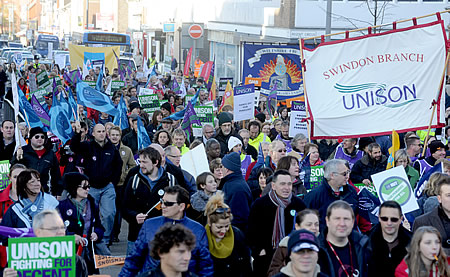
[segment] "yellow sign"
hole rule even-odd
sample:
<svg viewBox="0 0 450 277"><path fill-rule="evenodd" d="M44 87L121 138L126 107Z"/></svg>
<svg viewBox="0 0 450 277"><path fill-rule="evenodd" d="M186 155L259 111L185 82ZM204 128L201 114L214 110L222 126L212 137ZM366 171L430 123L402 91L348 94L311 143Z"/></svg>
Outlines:
<svg viewBox="0 0 450 277"><path fill-rule="evenodd" d="M104 53L105 61L105 65L111 73L114 68L118 68L117 61L115 57L114 52L118 55L120 55L120 46L106 47L89 47L77 45L70 44L69 47L70 62L72 70L78 68L83 69L85 53Z"/></svg>

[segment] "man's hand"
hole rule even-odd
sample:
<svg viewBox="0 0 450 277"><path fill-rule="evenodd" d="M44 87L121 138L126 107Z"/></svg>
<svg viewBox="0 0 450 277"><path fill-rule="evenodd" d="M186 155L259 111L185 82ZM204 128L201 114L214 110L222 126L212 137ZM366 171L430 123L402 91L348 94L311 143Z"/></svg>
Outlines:
<svg viewBox="0 0 450 277"><path fill-rule="evenodd" d="M370 186L371 185L371 181L369 179L365 179L361 182L363 183L367 186Z"/></svg>
<svg viewBox="0 0 450 277"><path fill-rule="evenodd" d="M16 154L17 160L22 160L23 158L23 150L20 146L17 150Z"/></svg>
<svg viewBox="0 0 450 277"><path fill-rule="evenodd" d="M84 238L76 234L75 233L75 238L77 246L78 244L82 244L80 245L85 246L84 244L85 242Z"/></svg>
<svg viewBox="0 0 450 277"><path fill-rule="evenodd" d="M14 277L18 276L18 272L15 270L11 268L5 268L3 274L4 277Z"/></svg>
<svg viewBox="0 0 450 277"><path fill-rule="evenodd" d="M144 223L144 222L146 218L148 216L142 213L139 213L136 217L137 223L140 224Z"/></svg>
<svg viewBox="0 0 450 277"><path fill-rule="evenodd" d="M76 121L75 121L74 125L74 129L75 133L80 133L81 129L80 121L78 120Z"/></svg>
<svg viewBox="0 0 450 277"><path fill-rule="evenodd" d="M90 237L91 241L97 241L98 239L98 235L94 232L92 232Z"/></svg>

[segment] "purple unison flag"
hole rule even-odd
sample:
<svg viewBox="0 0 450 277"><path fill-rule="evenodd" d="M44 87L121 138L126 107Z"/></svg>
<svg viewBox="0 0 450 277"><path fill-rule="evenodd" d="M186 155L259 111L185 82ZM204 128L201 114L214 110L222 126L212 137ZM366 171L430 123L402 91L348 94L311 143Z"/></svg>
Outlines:
<svg viewBox="0 0 450 277"><path fill-rule="evenodd" d="M207 91L210 92L212 84L214 79L215 69L215 56L214 59L211 69L209 77L207 81Z"/></svg>
<svg viewBox="0 0 450 277"><path fill-rule="evenodd" d="M185 109L185 111L183 121L181 125L181 127L185 132L188 140L189 142L192 130L192 124L197 124L200 126L202 126L201 122L197 116L195 112L194 108L191 102L192 101L189 101Z"/></svg>
<svg viewBox="0 0 450 277"><path fill-rule="evenodd" d="M120 76L121 80L121 81L125 81L126 79L124 75L124 73L121 68L120 61L119 57L116 54L114 50L113 51L113 52L115 56L117 62L118 68L118 72Z"/></svg>
<svg viewBox="0 0 450 277"><path fill-rule="evenodd" d="M27 237L35 237L35 235L32 228L17 228L2 226L0 226L0 235L6 237L10 238Z"/></svg>
<svg viewBox="0 0 450 277"><path fill-rule="evenodd" d="M175 77L173 80L173 81L171 89L173 91L177 94L180 94L181 92L180 87Z"/></svg>
<svg viewBox="0 0 450 277"><path fill-rule="evenodd" d="M45 126L50 127L50 118L46 111L43 108L33 93L31 100L31 105L36 114L39 118L40 120Z"/></svg>

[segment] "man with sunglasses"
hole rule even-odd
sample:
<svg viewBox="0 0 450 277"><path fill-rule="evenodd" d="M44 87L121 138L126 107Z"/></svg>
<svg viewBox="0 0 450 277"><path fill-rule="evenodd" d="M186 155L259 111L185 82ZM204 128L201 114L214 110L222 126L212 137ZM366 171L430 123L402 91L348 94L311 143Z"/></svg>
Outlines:
<svg viewBox="0 0 450 277"><path fill-rule="evenodd" d="M45 192L50 192L54 196L60 196L63 188L59 182L61 177L58 159L53 151L46 144L48 138L46 133L41 127L35 127L30 130L30 136L29 144L20 149L18 149L16 154L11 161L11 165L18 163L25 165L28 168L37 170L40 174L40 181Z"/></svg>
<svg viewBox="0 0 450 277"><path fill-rule="evenodd" d="M369 237L371 241L373 254L369 268L370 266L369 276L394 276L395 270L407 253L407 247L411 239L412 234L405 228L401 224L403 217L401 207L397 202L390 200L382 203L379 210L379 224L374 226Z"/></svg>
<svg viewBox="0 0 450 277"><path fill-rule="evenodd" d="M204 227L198 223L190 219L185 216L185 210L190 203L189 194L184 188L177 185L164 188L164 194L161 199L162 216L151 218L145 221L140 231L137 239L131 252L127 257L124 265L119 275L121 277L136 276L139 272L153 270L161 263L150 256L149 242L152 241L159 228L168 223L173 224L181 224L190 229L195 236L195 246L191 253L192 255L189 265L189 271L201 276L213 276L213 263L209 252L208 241Z"/></svg>

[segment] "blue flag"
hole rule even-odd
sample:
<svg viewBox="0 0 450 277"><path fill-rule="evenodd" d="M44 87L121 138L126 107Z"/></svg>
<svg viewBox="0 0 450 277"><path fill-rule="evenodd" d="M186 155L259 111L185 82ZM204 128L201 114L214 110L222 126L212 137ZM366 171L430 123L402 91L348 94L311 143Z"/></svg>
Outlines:
<svg viewBox="0 0 450 277"><path fill-rule="evenodd" d="M373 224L373 225L378 224L379 220L378 221L378 216L377 209L381 204L380 200L366 188L363 188L359 191L358 196L358 214Z"/></svg>
<svg viewBox="0 0 450 277"><path fill-rule="evenodd" d="M186 106L184 109L175 113L174 113L167 117L175 121L182 119L183 119L186 111ZM197 90L196 94L194 96L191 100L192 106L195 106L197 102L199 96L200 90Z"/></svg>
<svg viewBox="0 0 450 277"><path fill-rule="evenodd" d="M30 128L39 127L40 127L44 130L48 130L47 129L43 124L39 117L33 109L32 105L28 101L19 86L17 85L18 94L19 98L19 106L20 110L24 115L30 126Z"/></svg>
<svg viewBox="0 0 450 277"><path fill-rule="evenodd" d="M103 71L101 66L100 68L100 72L98 76L96 85L95 89L101 92L104 92L103 83Z"/></svg>
<svg viewBox="0 0 450 277"><path fill-rule="evenodd" d="M123 99L123 95L122 95L119 102L117 109L118 109L118 113L114 118L114 122L113 120L114 125L118 126L123 130L129 127L127 113L127 108L124 100Z"/></svg>
<svg viewBox="0 0 450 277"><path fill-rule="evenodd" d="M139 150L147 147L151 144L151 141L148 135L147 131L144 126L140 117L137 117L137 130L138 144L138 148Z"/></svg>
<svg viewBox="0 0 450 277"><path fill-rule="evenodd" d="M53 99L52 106L50 110L50 131L59 138L64 145L67 141L71 139L73 132L69 119L67 115L67 110L64 110L61 104L58 100L56 96L55 92L53 92ZM61 96L63 99L62 93Z"/></svg>
<svg viewBox="0 0 450 277"><path fill-rule="evenodd" d="M106 113L110 115L116 116L118 112L111 100L107 95L100 92L91 87L86 83L80 80L78 80L76 88L77 98L78 104Z"/></svg>
<svg viewBox="0 0 450 277"><path fill-rule="evenodd" d="M71 121L72 120L76 120L78 119L77 110L78 108L71 89L69 85L67 88L68 96L68 100L70 107L71 108L69 112Z"/></svg>
<svg viewBox="0 0 450 277"><path fill-rule="evenodd" d="M422 175L417 184L414 191L414 195L415 195L417 199L421 197L425 188L426 184L433 173L438 172L442 173L444 172L443 168L442 163L438 163L440 164L435 165L424 174Z"/></svg>

